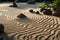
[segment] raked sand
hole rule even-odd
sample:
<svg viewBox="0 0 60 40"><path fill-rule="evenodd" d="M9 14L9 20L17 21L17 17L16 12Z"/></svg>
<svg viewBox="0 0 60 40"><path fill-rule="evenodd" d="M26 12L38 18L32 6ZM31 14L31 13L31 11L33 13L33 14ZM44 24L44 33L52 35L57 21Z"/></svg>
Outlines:
<svg viewBox="0 0 60 40"><path fill-rule="evenodd" d="M4 30L6 34L2 34L3 36L1 37L5 37L2 39L7 40L60 40L60 18L58 17L53 16L43 15L33 14L27 11L31 8L15 8L11 7L13 8L6 6L2 6L4 7L0 7L0 23L4 24L5 29ZM21 14L19 13L23 13L27 18L22 19L18 18L17 19L17 15ZM40 9L37 8L33 8L35 11ZM34 6L32 5L31 5L29 6ZM27 6L28 6L28 5L27 4Z"/></svg>

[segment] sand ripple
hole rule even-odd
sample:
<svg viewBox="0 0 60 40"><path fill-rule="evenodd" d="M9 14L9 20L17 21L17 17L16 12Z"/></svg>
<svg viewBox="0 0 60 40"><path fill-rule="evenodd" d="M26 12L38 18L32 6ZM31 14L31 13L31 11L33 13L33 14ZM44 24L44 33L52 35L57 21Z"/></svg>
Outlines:
<svg viewBox="0 0 60 40"><path fill-rule="evenodd" d="M26 19L23 19L23 20L21 19L21 20L16 20L15 16L16 14L15 15L6 15L3 18L2 17L0 17L1 20L0 21L1 23L3 23L5 27L5 31L7 34L9 36L10 40L60 40L60 24L58 23L59 21L58 21L58 18L52 16L47 16L47 15L37 15L37 14L32 14L31 13L29 14L29 13L26 14L26 13L24 13L29 18L26 20ZM13 19L12 21L11 19ZM26 22L29 21L29 22ZM30 19L28 20L28 19ZM30 21L30 20L32 20ZM7 20L8 19L8 20Z"/></svg>
<svg viewBox="0 0 60 40"><path fill-rule="evenodd" d="M57 18L54 18L54 17L49 17L49 16L31 17L31 19L32 21L31 22L25 23L24 22L22 23L22 22L20 22L15 25L20 25L18 27L19 28L19 32L16 31L16 32L12 32L8 34L9 35L11 40L60 40L59 36L60 37L59 33L60 33L60 24L58 24ZM22 28L22 30L20 30L20 27ZM16 28L12 29L13 30ZM17 32L17 33L16 32Z"/></svg>

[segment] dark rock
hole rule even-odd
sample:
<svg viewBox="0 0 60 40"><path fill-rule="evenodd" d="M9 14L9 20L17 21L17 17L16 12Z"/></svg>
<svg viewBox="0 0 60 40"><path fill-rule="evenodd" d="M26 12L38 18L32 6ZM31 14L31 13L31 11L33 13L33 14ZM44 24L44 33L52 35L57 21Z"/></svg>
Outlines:
<svg viewBox="0 0 60 40"><path fill-rule="evenodd" d="M9 6L11 7L17 7L17 4L15 3L12 3L14 4Z"/></svg>
<svg viewBox="0 0 60 40"><path fill-rule="evenodd" d="M36 14L40 14L38 10L36 13Z"/></svg>
<svg viewBox="0 0 60 40"><path fill-rule="evenodd" d="M25 18L27 17L23 14L20 14L16 17L21 18Z"/></svg>
<svg viewBox="0 0 60 40"><path fill-rule="evenodd" d="M46 9L42 11L44 12L43 13L47 15L52 15L52 11L50 9Z"/></svg>
<svg viewBox="0 0 60 40"><path fill-rule="evenodd" d="M34 13L33 9L30 9L29 12Z"/></svg>
<svg viewBox="0 0 60 40"><path fill-rule="evenodd" d="M3 40L3 38L0 38L0 40Z"/></svg>
<svg viewBox="0 0 60 40"><path fill-rule="evenodd" d="M0 3L2 3L1 0Z"/></svg>
<svg viewBox="0 0 60 40"><path fill-rule="evenodd" d="M53 15L56 16L60 17L60 9L53 9Z"/></svg>
<svg viewBox="0 0 60 40"><path fill-rule="evenodd" d="M3 33L4 33L4 28L3 24L0 24L0 34Z"/></svg>

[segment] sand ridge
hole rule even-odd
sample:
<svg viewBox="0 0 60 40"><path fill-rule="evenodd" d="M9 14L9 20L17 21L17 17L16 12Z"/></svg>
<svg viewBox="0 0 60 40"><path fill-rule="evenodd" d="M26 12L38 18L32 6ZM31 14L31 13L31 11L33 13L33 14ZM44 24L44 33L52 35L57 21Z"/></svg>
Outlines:
<svg viewBox="0 0 60 40"><path fill-rule="evenodd" d="M7 34L9 38L9 40L60 40L60 24L58 19L60 19L60 18L54 16L48 16L48 15L38 15L38 14L33 14L29 12L29 13L27 9L24 9L24 10L27 10L23 12L23 9L15 9L15 8L12 8L10 9L10 7L7 8L7 9L5 7L1 9L9 10L6 12L6 11L2 11L0 10L3 14L0 16L0 23L4 24L5 27L5 31ZM27 16L28 19L25 18L25 19L20 19L20 18L17 18L17 15L19 15L20 14L20 12L23 12L23 14ZM17 12L15 12L16 10ZM12 10L10 11L10 10ZM4 14L4 13L6 13ZM28 20L28 19L30 19ZM9 9L8 9L9 8ZM8 12L9 11L9 12ZM13 12L13 13L12 13Z"/></svg>
<svg viewBox="0 0 60 40"><path fill-rule="evenodd" d="M49 16L34 16L34 13L33 16L28 17L30 20L33 20L31 22L28 22L26 23L23 21L23 22L20 22L18 21L18 22L16 22L17 20L14 21L10 21L9 24L5 25L6 26L6 29L5 30L9 36L11 40L39 40L40 38L41 40L49 40L50 39L50 40L53 40L54 39L54 40L58 40L59 39L59 36L58 35L59 35L59 30L60 30L60 24L59 25L57 19L53 17L49 17ZM10 25L7 27L7 25ZM13 30L12 32L11 30ZM37 15L35 14L35 15ZM6 24L6 23L5 23ZM12 23L13 23L13 24ZM12 25L11 24L12 24ZM12 27L12 28L11 28ZM58 37L58 38L57 38Z"/></svg>

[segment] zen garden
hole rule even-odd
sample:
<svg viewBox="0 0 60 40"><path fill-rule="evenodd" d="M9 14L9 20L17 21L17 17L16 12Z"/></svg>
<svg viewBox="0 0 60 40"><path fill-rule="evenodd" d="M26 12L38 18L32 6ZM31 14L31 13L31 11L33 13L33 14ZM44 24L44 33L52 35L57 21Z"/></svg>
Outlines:
<svg viewBox="0 0 60 40"><path fill-rule="evenodd" d="M60 40L60 0L0 0L0 40Z"/></svg>

